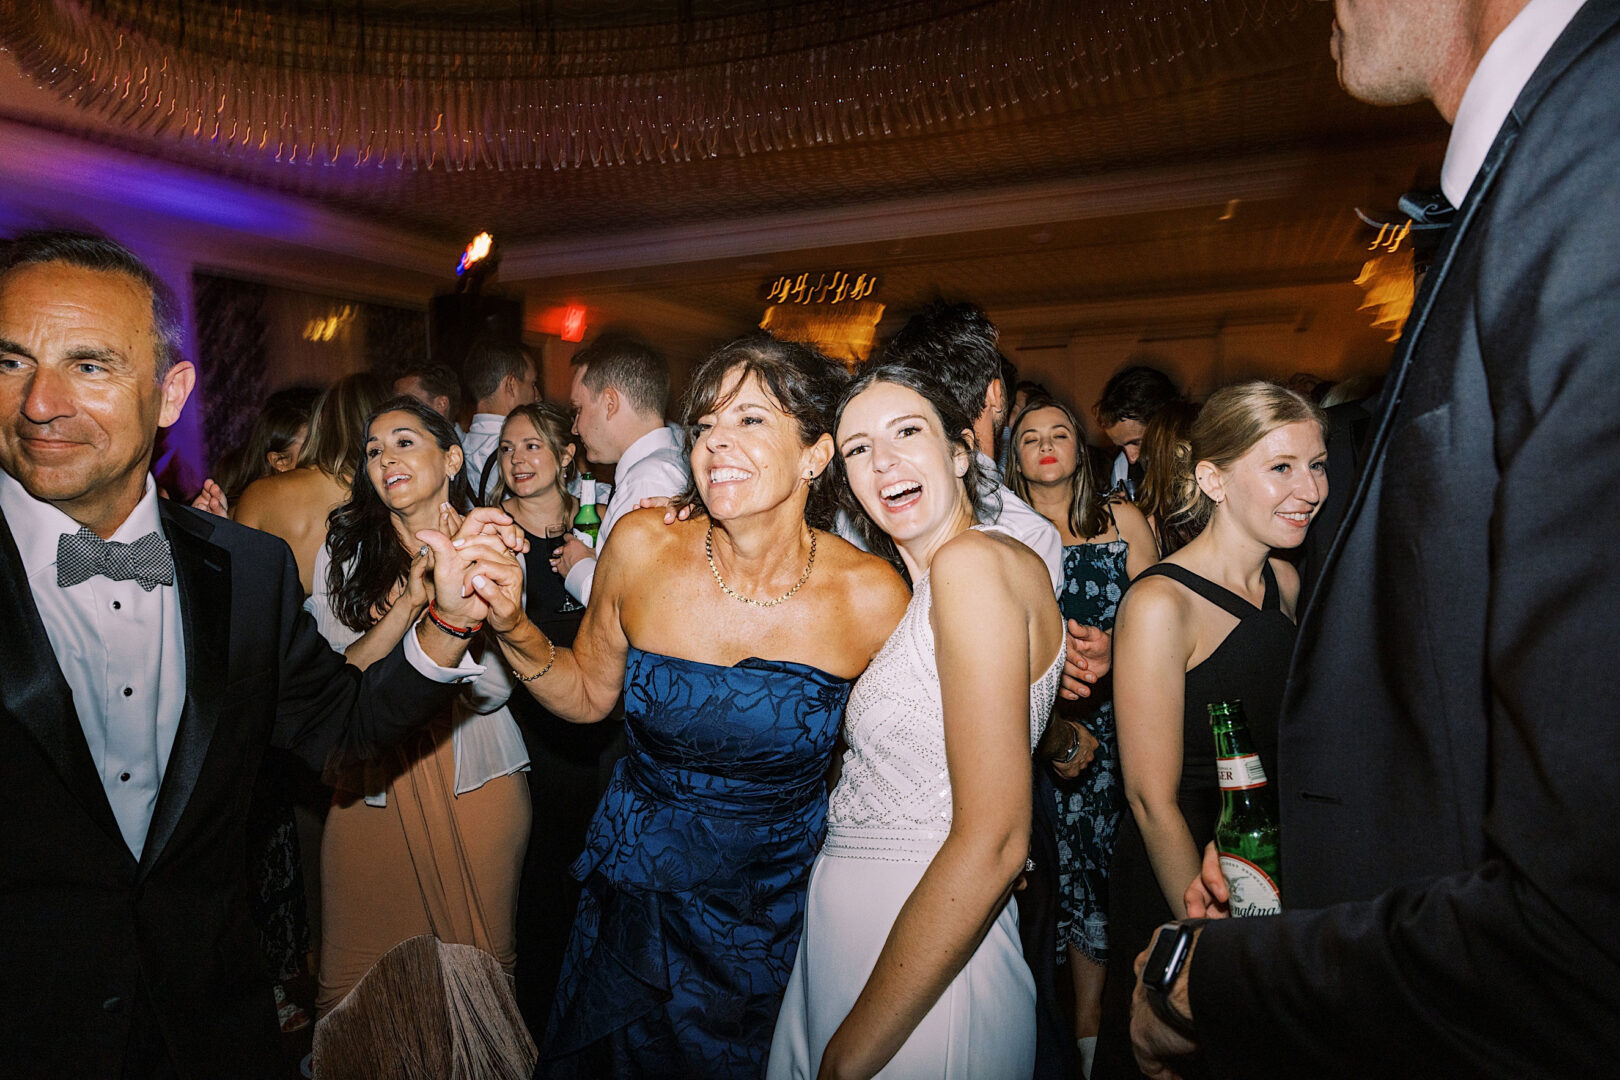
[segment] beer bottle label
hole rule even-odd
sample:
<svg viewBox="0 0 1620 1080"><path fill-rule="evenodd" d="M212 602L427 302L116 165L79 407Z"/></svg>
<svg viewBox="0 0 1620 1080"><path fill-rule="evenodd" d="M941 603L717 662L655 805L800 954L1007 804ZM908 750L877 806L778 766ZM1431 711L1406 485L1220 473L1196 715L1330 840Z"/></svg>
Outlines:
<svg viewBox="0 0 1620 1080"><path fill-rule="evenodd" d="M1259 866L1239 856L1222 852L1219 856L1219 862L1229 890L1231 915L1235 917L1275 914L1281 911L1279 888L1271 877Z"/></svg>
<svg viewBox="0 0 1620 1080"><path fill-rule="evenodd" d="M1219 785L1222 790L1244 790L1264 786L1267 780L1262 762L1257 753L1231 758L1217 758L1216 766Z"/></svg>

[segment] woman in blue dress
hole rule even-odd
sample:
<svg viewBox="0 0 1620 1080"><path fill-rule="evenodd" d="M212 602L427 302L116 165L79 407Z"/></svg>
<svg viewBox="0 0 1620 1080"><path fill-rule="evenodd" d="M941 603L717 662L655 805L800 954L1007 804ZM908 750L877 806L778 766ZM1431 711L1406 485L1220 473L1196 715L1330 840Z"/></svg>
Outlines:
<svg viewBox="0 0 1620 1080"><path fill-rule="evenodd" d="M1058 963L1068 965L1074 989L1075 1031L1083 1065L1087 1070L1099 1028L1101 995L1107 954L1107 873L1124 798L1120 782L1110 680L1105 677L1088 698L1074 703L1062 699L1043 746L1052 756L1058 811L1059 915L1057 931ZM1028 402L1013 422L1008 486L1056 525L1063 537L1064 588L1058 599L1065 618L1112 633L1117 606L1131 580L1158 560L1154 536L1144 515L1129 502L1098 496L1077 418L1066 406L1048 397Z"/></svg>
<svg viewBox="0 0 1620 1080"><path fill-rule="evenodd" d="M719 349L696 370L685 404L693 478L689 519L666 525L660 512L644 510L623 517L600 556L591 600L572 649L558 648L524 615L513 569L490 566L478 587L515 675L547 710L582 724L605 718L623 687L628 754L616 767L574 870L584 887L537 1076L758 1078L764 1071L772 1030L799 940L810 866L826 828L827 772L852 683L882 646L909 602L907 589L893 568L830 534L833 500L824 474L834 452L829 431L842 383L840 371L811 349L757 334Z"/></svg>

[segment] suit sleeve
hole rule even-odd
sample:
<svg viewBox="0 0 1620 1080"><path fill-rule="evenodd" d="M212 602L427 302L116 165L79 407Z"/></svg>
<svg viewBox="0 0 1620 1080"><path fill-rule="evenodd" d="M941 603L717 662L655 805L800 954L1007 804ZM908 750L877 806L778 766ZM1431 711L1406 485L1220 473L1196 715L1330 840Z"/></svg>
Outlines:
<svg viewBox="0 0 1620 1080"><path fill-rule="evenodd" d="M285 548L278 615L279 670L273 743L296 753L319 772L331 766L367 760L409 735L444 710L461 688L459 681L446 682L426 677L407 657L406 644L414 635L414 629L384 658L362 672L332 649L301 602L302 592L291 555Z"/></svg>
<svg viewBox="0 0 1620 1080"><path fill-rule="evenodd" d="M1549 90L1513 151L1521 173L1495 193L1473 283L1476 324L1491 400L1499 481L1492 502L1485 657L1488 740L1487 859L1471 873L1406 884L1371 901L1206 926L1190 968L1194 1019L1216 1075L1254 1078L1311 1076L1552 1077L1612 1075L1620 1054L1620 605L1620 287L1620 48L1612 31L1606 44Z"/></svg>

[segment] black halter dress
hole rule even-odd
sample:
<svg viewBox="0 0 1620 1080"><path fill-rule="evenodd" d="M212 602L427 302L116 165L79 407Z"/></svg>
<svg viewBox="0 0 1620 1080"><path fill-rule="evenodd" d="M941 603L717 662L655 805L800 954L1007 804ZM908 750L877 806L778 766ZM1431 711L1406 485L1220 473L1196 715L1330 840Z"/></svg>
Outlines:
<svg viewBox="0 0 1620 1080"><path fill-rule="evenodd" d="M1280 608L1277 584L1269 563L1263 569L1265 593L1260 607L1177 564L1162 562L1139 575L1133 584L1153 575L1167 577L1240 620L1216 649L1185 676L1182 770L1177 802L1200 854L1212 839L1220 804L1213 737L1207 714L1208 703L1240 699L1253 742L1269 777L1275 781L1278 717L1296 631L1295 624ZM1092 1078L1139 1077L1130 1048L1128 1029L1130 1001L1135 982L1133 963L1158 926L1174 917L1153 871L1141 832L1131 812L1123 814L1109 875L1108 966L1103 999L1103 1021Z"/></svg>

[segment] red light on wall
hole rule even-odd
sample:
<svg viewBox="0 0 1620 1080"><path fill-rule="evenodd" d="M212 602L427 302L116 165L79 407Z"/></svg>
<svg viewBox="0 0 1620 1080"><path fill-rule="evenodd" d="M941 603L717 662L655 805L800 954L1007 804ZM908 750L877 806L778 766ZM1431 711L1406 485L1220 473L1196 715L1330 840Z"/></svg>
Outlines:
<svg viewBox="0 0 1620 1080"><path fill-rule="evenodd" d="M560 336L563 341L574 343L582 341L586 327L586 310L583 305L571 304L564 308L561 323L561 331Z"/></svg>
<svg viewBox="0 0 1620 1080"><path fill-rule="evenodd" d="M532 313L525 321L525 327L529 332L554 336L568 342L575 343L582 341L587 328L588 309L582 304L572 303L543 309Z"/></svg>

